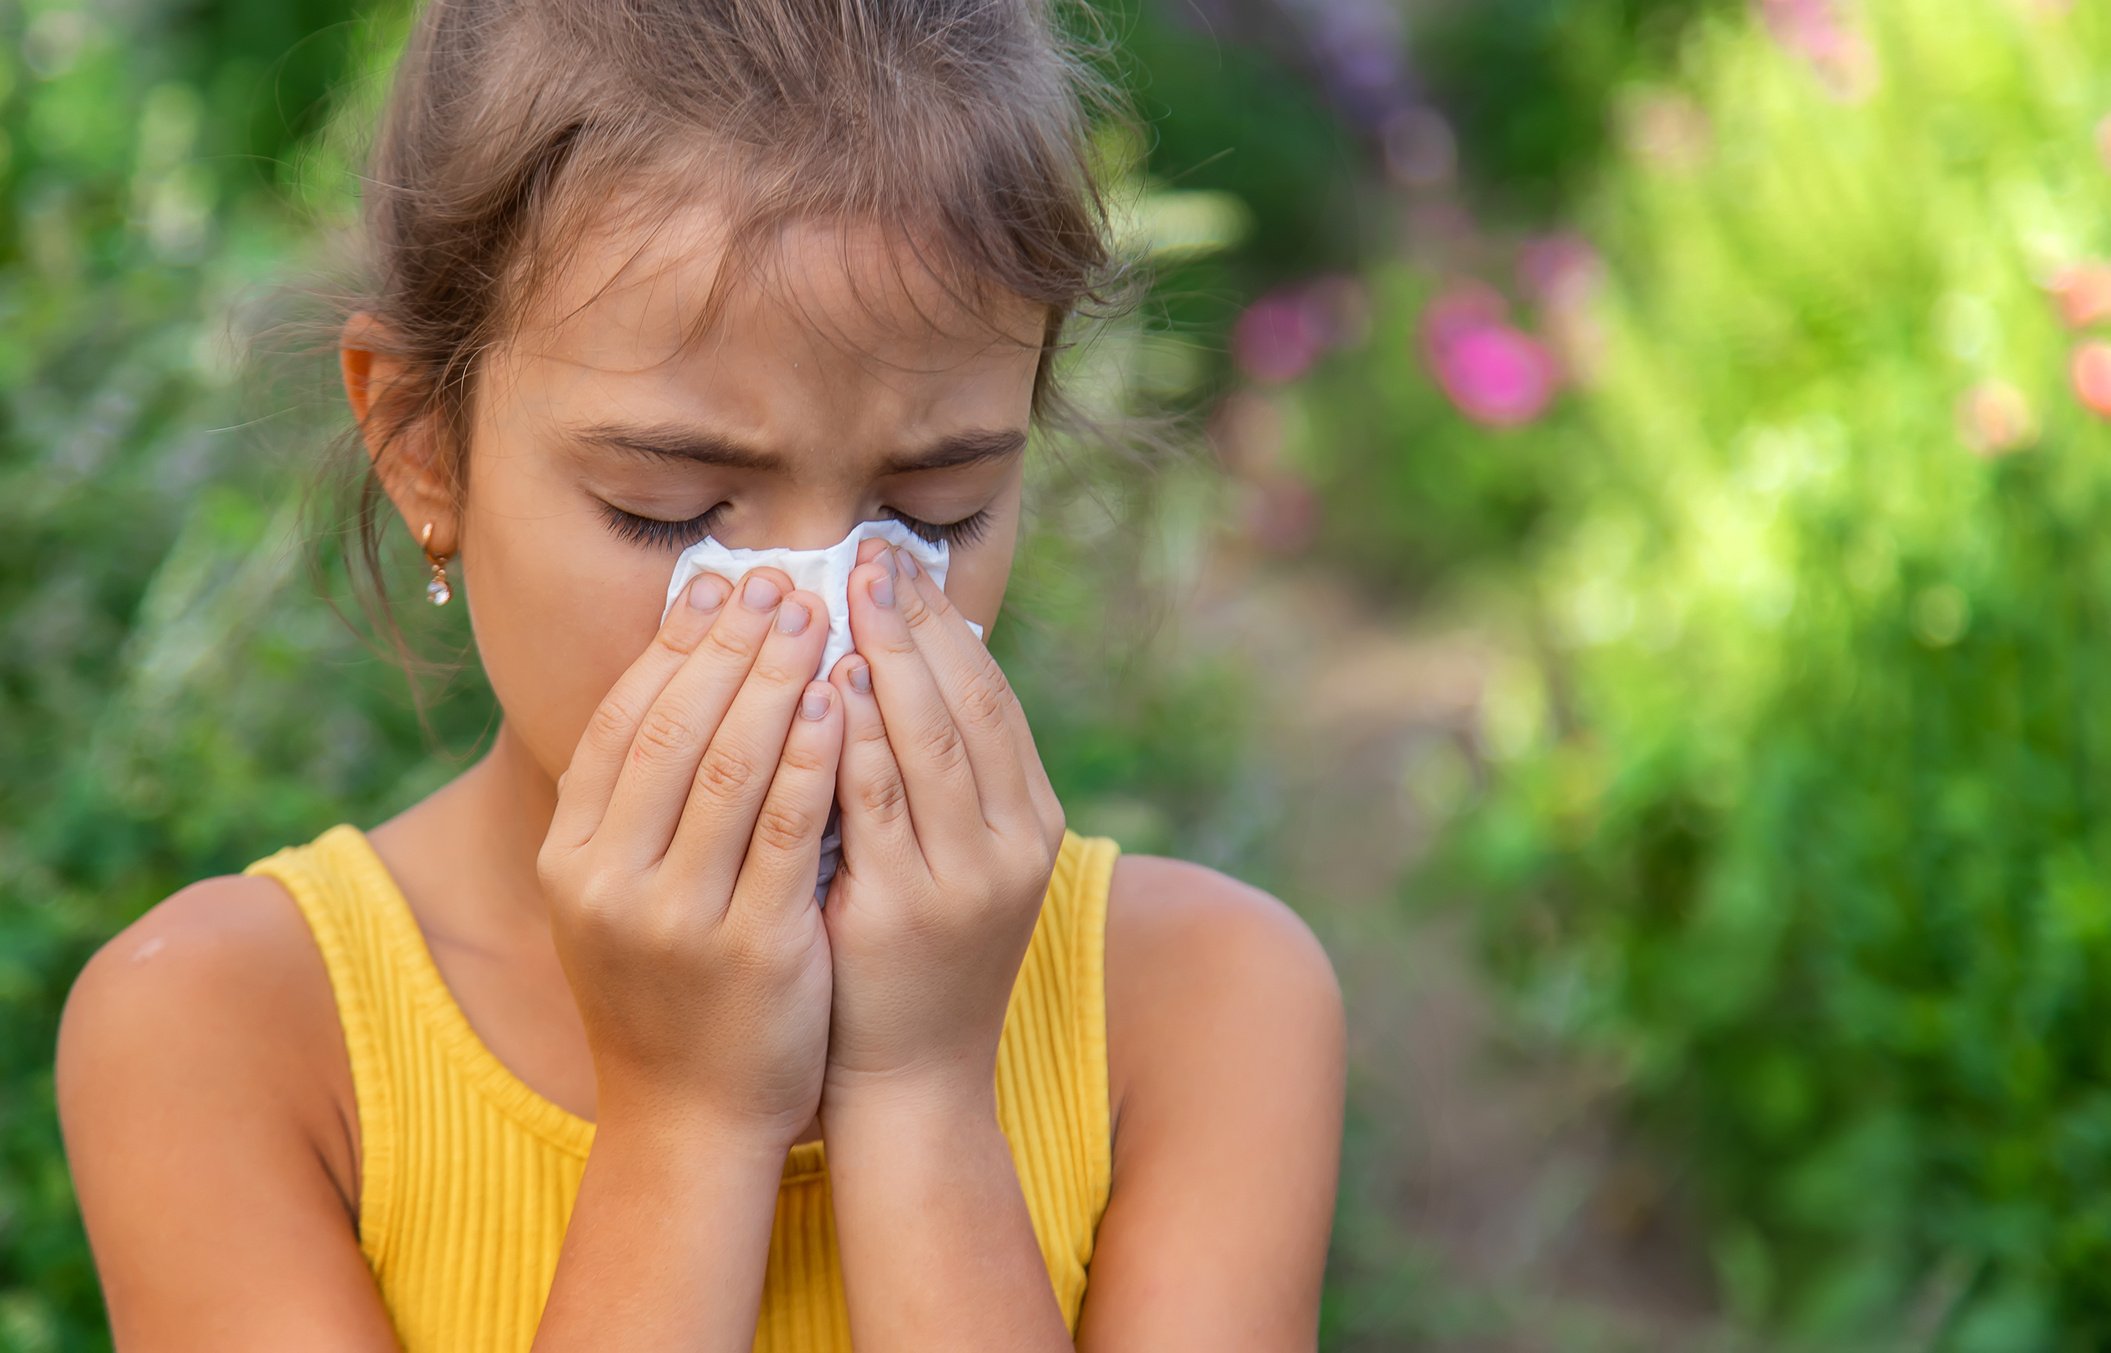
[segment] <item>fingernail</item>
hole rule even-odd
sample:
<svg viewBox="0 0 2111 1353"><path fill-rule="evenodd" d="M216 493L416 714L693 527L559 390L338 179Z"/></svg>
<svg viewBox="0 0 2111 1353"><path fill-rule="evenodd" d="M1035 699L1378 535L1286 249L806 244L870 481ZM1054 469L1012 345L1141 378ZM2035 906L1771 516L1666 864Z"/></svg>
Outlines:
<svg viewBox="0 0 2111 1353"><path fill-rule="evenodd" d="M900 558L900 568L902 573L913 579L919 573L919 566L914 556L904 550Z"/></svg>
<svg viewBox="0 0 2111 1353"><path fill-rule="evenodd" d="M882 607L893 607L895 600L892 576L883 575L873 580L870 589L870 593L874 601Z"/></svg>
<svg viewBox="0 0 2111 1353"><path fill-rule="evenodd" d="M767 611L776 605L782 596L781 589L767 577L757 575L747 578L742 589L743 604L752 610Z"/></svg>
<svg viewBox="0 0 2111 1353"><path fill-rule="evenodd" d="M849 681L854 690L862 694L868 694L871 689L871 671L868 663L861 662L852 668L849 674Z"/></svg>
<svg viewBox="0 0 2111 1353"><path fill-rule="evenodd" d="M823 683L816 683L809 686L801 702L800 711L801 716L810 720L818 720L826 716L829 704L828 687Z"/></svg>
<svg viewBox="0 0 2111 1353"><path fill-rule="evenodd" d="M879 559L890 579L898 574L897 550L892 545L883 548Z"/></svg>
<svg viewBox="0 0 2111 1353"><path fill-rule="evenodd" d="M793 600L786 603L779 609L776 628L783 633L795 635L803 631L810 618L810 611L803 603Z"/></svg>
<svg viewBox="0 0 2111 1353"><path fill-rule="evenodd" d="M705 612L714 611L722 605L729 591L723 580L713 575L705 574L697 577L689 586L686 593L689 604L697 610Z"/></svg>

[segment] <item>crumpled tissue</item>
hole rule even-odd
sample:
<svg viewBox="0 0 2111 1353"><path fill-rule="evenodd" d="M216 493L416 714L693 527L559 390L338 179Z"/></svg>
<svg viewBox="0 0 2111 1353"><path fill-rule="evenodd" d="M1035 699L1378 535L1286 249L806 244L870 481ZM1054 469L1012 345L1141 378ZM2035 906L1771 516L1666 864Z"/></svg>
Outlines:
<svg viewBox="0 0 2111 1353"><path fill-rule="evenodd" d="M728 548L710 536L686 548L677 558L666 591L662 621L697 575L708 572L723 577L736 586L747 571L759 566L774 566L789 575L795 587L818 594L827 609L828 635L814 676L823 678L853 646L848 615L849 573L856 567L858 544L869 537L880 537L909 553L941 589L945 584L949 559L947 543L929 541L898 520L861 520L843 540L825 548L808 550ZM824 905L827 888L841 860L840 805L832 803L821 842L820 865L814 894L817 905ZM966 622L979 639L984 633L982 626Z"/></svg>

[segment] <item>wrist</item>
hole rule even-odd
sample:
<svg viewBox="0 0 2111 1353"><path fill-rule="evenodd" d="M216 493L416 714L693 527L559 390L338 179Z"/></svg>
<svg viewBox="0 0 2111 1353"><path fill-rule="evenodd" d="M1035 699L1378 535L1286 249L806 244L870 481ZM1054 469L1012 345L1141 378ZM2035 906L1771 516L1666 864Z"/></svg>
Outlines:
<svg viewBox="0 0 2111 1353"><path fill-rule="evenodd" d="M604 1090L596 1094L595 1146L613 1138L644 1151L663 1153L672 1159L744 1162L779 1169L804 1126L761 1117L743 1117L661 1097L612 1094Z"/></svg>
<svg viewBox="0 0 2111 1353"><path fill-rule="evenodd" d="M825 1085L819 1113L824 1139L838 1135L841 1130L874 1121L898 1128L909 1123L939 1123L964 1126L997 1125L995 1079L993 1067L985 1074L966 1075L942 1072L891 1075L832 1076Z"/></svg>
<svg viewBox="0 0 2111 1353"><path fill-rule="evenodd" d="M893 1082L866 1086L859 1097L824 1102L821 1119L839 1226L846 1217L899 1216L910 1210L929 1213L935 1193L951 1192L964 1179L998 1178L1016 1169L1012 1149L998 1119L993 1087L979 1097L963 1087L943 1084Z"/></svg>

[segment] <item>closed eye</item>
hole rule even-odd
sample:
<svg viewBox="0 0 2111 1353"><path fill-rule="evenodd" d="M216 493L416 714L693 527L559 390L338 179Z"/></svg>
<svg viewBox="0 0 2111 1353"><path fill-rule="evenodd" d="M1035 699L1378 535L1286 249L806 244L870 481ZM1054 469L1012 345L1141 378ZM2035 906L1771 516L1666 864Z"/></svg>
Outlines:
<svg viewBox="0 0 2111 1353"><path fill-rule="evenodd" d="M637 515L603 503L604 516L611 529L620 537L641 545L680 550L705 536L725 505L721 504L696 517L680 521L671 521Z"/></svg>
<svg viewBox="0 0 2111 1353"><path fill-rule="evenodd" d="M637 515L603 502L603 515L611 530L620 537L640 545L678 550L696 542L709 532L727 504L719 504L703 514L684 520L668 520ZM987 508L952 523L930 523L890 508L881 510L928 541L960 548L974 544L986 533L991 517Z"/></svg>
<svg viewBox="0 0 2111 1353"><path fill-rule="evenodd" d="M965 547L978 541L986 532L990 516L988 509L982 509L956 522L939 524L928 523L891 509L882 510L924 538L935 543L944 541L951 547Z"/></svg>

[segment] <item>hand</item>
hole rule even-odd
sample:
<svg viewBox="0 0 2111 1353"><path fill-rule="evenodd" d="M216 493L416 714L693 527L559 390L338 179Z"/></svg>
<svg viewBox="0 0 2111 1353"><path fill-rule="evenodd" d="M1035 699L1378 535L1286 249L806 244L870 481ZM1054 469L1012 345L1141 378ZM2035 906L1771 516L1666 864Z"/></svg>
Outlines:
<svg viewBox="0 0 2111 1353"><path fill-rule="evenodd" d="M822 601L767 566L744 576L736 601L724 579L706 575L670 611L657 636L597 707L558 786L558 803L537 863L552 906L554 941L581 1012L594 1059L598 1118L634 1112L792 1145L817 1113L824 1072L831 992L829 944L813 896L822 827L833 797L843 736L841 702L827 682L812 680L828 630ZM808 621L799 633L784 632L803 605ZM712 606L700 610L689 601L701 591Z"/></svg>
<svg viewBox="0 0 2111 1353"><path fill-rule="evenodd" d="M1063 812L1038 757L1025 716L998 664L943 593L909 557L874 539L863 543L849 585L850 624L856 647L829 674L847 713L838 785L844 855L824 912L834 967L833 1013L823 1105L906 1086L986 1099L992 1094L998 1045L1012 988L1037 921L1065 828Z"/></svg>

